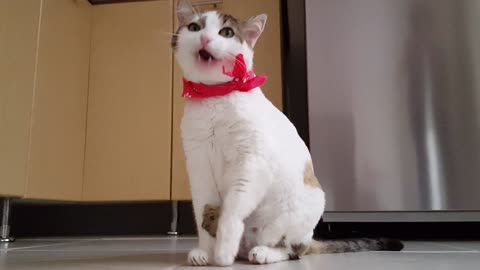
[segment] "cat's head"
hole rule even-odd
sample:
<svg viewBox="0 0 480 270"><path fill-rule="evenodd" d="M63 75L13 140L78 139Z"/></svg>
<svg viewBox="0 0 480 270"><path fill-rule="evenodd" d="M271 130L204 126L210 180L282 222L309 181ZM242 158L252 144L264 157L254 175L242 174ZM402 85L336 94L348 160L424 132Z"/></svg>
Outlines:
<svg viewBox="0 0 480 270"><path fill-rule="evenodd" d="M253 49L264 28L267 18L264 14L245 20L241 20L229 15L223 14L217 11L197 12L187 0L179 0L176 11L179 27L172 39L172 47L174 48L177 61L184 72L184 76L187 80L209 84L215 84L227 82L232 80L232 78L223 74L222 67L228 70L232 70L235 60L235 56L242 53L248 70L252 70L254 50Z"/></svg>

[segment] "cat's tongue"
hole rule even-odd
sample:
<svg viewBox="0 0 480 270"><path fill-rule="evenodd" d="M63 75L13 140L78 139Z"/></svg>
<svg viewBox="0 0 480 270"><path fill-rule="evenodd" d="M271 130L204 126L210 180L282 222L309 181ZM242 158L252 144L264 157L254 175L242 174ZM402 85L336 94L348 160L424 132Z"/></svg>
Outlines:
<svg viewBox="0 0 480 270"><path fill-rule="evenodd" d="M204 61L215 60L215 59L212 54L210 54L207 50L203 49L202 49L197 53L199 53L199 57Z"/></svg>

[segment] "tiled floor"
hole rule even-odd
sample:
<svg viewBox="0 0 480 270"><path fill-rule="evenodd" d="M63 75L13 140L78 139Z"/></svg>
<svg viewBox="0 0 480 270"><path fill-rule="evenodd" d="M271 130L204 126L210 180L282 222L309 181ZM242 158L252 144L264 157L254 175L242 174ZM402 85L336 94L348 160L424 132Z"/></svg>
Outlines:
<svg viewBox="0 0 480 270"><path fill-rule="evenodd" d="M24 239L8 245L0 244L0 270L44 269L55 270L59 269L66 270L75 269L88 270L111 269L130 269L134 270L155 269L209 269L185 266L186 256L189 249L195 245L196 238L96 238L94 239ZM379 252L344 254L310 255L298 261L292 261L263 266L254 266L243 263L238 263L231 267L222 269L259 269L266 270L270 269L287 270L293 269L358 270L444 270L480 269L480 242L406 242L406 249L402 252Z"/></svg>

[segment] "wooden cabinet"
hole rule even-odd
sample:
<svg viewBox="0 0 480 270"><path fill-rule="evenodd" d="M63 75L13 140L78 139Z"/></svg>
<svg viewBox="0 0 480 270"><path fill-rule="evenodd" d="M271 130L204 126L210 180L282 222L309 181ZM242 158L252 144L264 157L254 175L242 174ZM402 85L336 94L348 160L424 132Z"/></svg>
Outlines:
<svg viewBox="0 0 480 270"><path fill-rule="evenodd" d="M265 94L272 102L276 106L282 110L282 80L281 67L280 4L280 0L244 0L240 1L236 0L223 0L221 4L215 5L207 5L197 6L201 9L210 9L215 8L221 11L244 19L264 13L268 14L268 19L266 27L262 35L255 48L255 52L254 69L257 74L268 74L268 81L261 87ZM176 62L174 66L173 91L173 108L172 169L172 200L187 200L191 199L190 190L185 165L185 159L181 142L180 133L180 123L183 112L183 106L181 72ZM199 4L205 1L192 1L193 4Z"/></svg>
<svg viewBox="0 0 480 270"><path fill-rule="evenodd" d="M34 90L30 140L30 150L27 169L27 184L25 194L25 198L42 199L69 200L80 200L82 191L86 116L87 104L90 43L90 31L91 5L85 0L43 0L39 30L36 70L36 77Z"/></svg>
<svg viewBox="0 0 480 270"><path fill-rule="evenodd" d="M170 200L171 133L172 97L172 53L169 40L173 21L172 0L164 0L94 6L93 15L91 64L90 65L90 81L84 187L84 201Z"/></svg>
<svg viewBox="0 0 480 270"><path fill-rule="evenodd" d="M26 180L26 172L30 126L30 118L32 106L35 68L35 57L37 49L37 36L40 13L40 0L0 0L0 196L23 196Z"/></svg>
<svg viewBox="0 0 480 270"><path fill-rule="evenodd" d="M80 200L83 170L86 105L88 86L88 70L90 23L91 5L85 0L73 0L57 1L53 0L35 1L24 0L20 1L4 0L0 2L1 37L0 50L2 57L0 64L1 112L0 147L1 171L0 194L22 196L26 198L33 198L67 200Z"/></svg>
<svg viewBox="0 0 480 270"><path fill-rule="evenodd" d="M0 0L0 196L15 196L23 198L74 201L109 201L190 200L190 194L179 128L183 110L181 71L174 61L170 44L171 34L175 29L175 0L138 1L93 6L86 0ZM268 74L269 80L262 88L268 97L278 108L282 108L279 0L224 0L218 5L202 5L201 9L216 9L243 18L265 13L269 15L267 27L256 47L255 72ZM202 0L193 0L194 4L206 3Z"/></svg>

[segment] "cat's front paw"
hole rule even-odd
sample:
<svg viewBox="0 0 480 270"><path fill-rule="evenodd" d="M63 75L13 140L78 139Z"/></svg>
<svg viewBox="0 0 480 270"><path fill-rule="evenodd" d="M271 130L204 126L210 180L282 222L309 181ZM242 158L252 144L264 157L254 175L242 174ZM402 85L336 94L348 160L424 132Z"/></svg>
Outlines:
<svg viewBox="0 0 480 270"><path fill-rule="evenodd" d="M193 266L205 266L209 264L209 257L207 252L201 249L197 248L192 250L191 250L188 255L188 263Z"/></svg>
<svg viewBox="0 0 480 270"><path fill-rule="evenodd" d="M268 248L263 246L258 246L256 247L255 247L249 252L248 257L249 261L254 264L267 264L268 262L268 258L267 256L268 252Z"/></svg>
<svg viewBox="0 0 480 270"><path fill-rule="evenodd" d="M236 252L233 250L226 248L225 248L220 247L216 249L215 254L215 264L218 266L229 266L233 264L235 259Z"/></svg>
<svg viewBox="0 0 480 270"><path fill-rule="evenodd" d="M233 264L238 252L241 239L244 229L244 225L242 220L234 217L230 217L221 217L219 221L219 226L217 234L214 256L214 260L217 266L228 266Z"/></svg>

